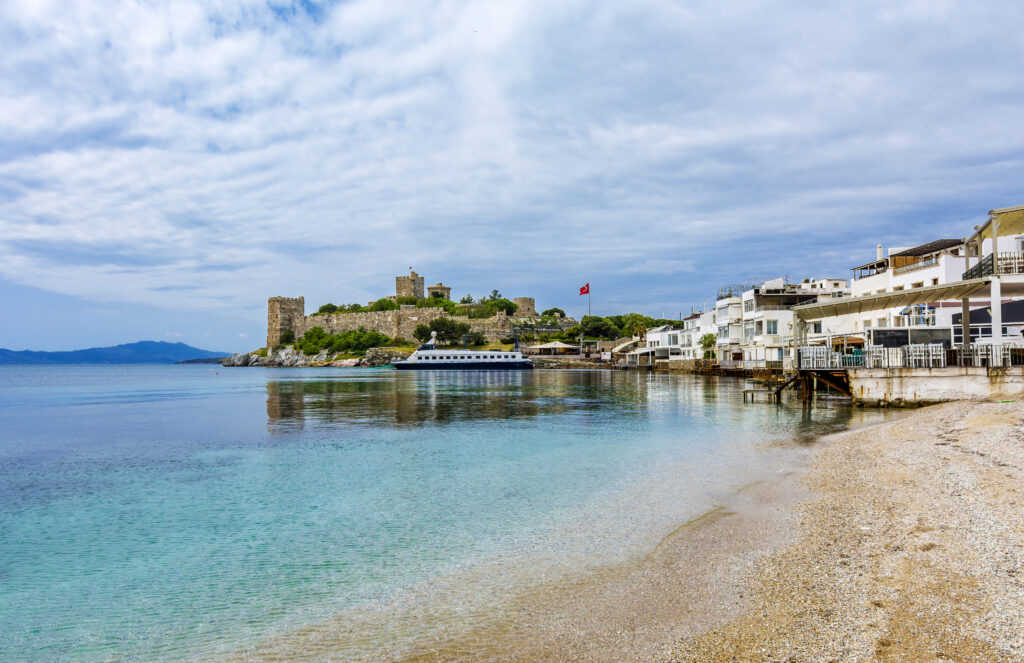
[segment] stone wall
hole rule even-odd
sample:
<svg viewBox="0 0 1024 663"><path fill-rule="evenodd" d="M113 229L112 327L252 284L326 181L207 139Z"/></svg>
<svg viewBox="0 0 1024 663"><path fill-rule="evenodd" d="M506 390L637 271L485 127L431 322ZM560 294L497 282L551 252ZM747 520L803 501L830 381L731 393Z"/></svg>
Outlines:
<svg viewBox="0 0 1024 663"><path fill-rule="evenodd" d="M362 328L378 332L393 338L413 340L416 327L421 324L428 324L435 319L442 317L469 324L471 331L483 334L490 341L495 342L512 335L512 320L502 312L492 318L480 319L472 319L466 316L450 316L442 308L414 308L405 310L358 313L339 313L327 315L311 315L295 319L292 328L297 338L313 327L319 326L329 333L338 333Z"/></svg>
<svg viewBox="0 0 1024 663"><path fill-rule="evenodd" d="M273 297L268 300L268 322L267 347L271 348L281 343L281 332L291 330L297 339L314 327L319 326L329 333L338 333L362 328L378 332L393 338L413 340L416 327L421 324L428 324L435 319L445 317L469 324L471 331L480 333L493 343L512 336L516 324L536 322L534 317L516 315L514 319L501 312L490 318L477 319L464 316L451 316L440 308L417 308L405 305L400 310L375 312L339 313L324 315L304 315L304 298ZM567 318L559 321L559 327L567 328L575 324L575 320Z"/></svg>
<svg viewBox="0 0 1024 663"><path fill-rule="evenodd" d="M538 317L536 311L534 298L530 297L517 297L512 301L517 305L516 316L519 317L530 317L528 318Z"/></svg>

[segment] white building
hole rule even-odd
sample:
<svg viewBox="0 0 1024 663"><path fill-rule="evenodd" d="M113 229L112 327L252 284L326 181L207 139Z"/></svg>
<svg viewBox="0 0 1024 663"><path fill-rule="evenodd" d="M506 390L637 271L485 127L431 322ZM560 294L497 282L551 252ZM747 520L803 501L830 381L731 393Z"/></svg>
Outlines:
<svg viewBox="0 0 1024 663"><path fill-rule="evenodd" d="M849 288L846 280L834 278L813 280L805 278L801 283L793 284L785 283L784 278L777 278L745 291L742 296L742 326L743 334L741 346L742 356L745 366L751 368L767 366L781 368L785 360L792 356L792 340L794 333L794 316L792 308L797 305L849 295ZM845 333L850 330L845 327L826 329L819 323L809 331L812 335L825 336Z"/></svg>

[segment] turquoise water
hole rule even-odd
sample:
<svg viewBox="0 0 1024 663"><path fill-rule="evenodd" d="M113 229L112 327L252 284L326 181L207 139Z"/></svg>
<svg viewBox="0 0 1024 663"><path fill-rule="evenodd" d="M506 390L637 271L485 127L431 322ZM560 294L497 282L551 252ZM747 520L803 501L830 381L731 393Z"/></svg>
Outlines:
<svg viewBox="0 0 1024 663"><path fill-rule="evenodd" d="M820 434L884 415L841 407L743 405L738 383L682 376L595 371L408 374L388 370L223 368L206 366L0 367L0 661L84 661L213 658L313 624L416 595L430 602L432 582L470 572L528 583L532 574L597 565L642 552L674 527L714 506L747 482L800 459L804 443ZM453 597L449 587L436 601L473 600L473 596ZM396 634L417 632L396 622Z"/></svg>

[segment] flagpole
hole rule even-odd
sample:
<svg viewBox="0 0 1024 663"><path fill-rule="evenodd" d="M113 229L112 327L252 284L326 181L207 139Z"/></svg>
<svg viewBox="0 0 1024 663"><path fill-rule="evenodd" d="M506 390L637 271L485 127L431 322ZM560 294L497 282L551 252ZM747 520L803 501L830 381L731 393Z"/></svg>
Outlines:
<svg viewBox="0 0 1024 663"><path fill-rule="evenodd" d="M591 297L589 283L588 285L588 317L592 316L591 315Z"/></svg>

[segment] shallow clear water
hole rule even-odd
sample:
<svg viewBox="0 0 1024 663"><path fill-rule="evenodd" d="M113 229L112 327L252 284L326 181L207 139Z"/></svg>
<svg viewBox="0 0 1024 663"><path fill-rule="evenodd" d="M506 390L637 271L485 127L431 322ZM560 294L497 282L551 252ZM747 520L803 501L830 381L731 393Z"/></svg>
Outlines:
<svg viewBox="0 0 1024 663"><path fill-rule="evenodd" d="M800 458L801 443L848 425L880 419L884 413L837 407L743 405L739 382L680 376L598 371L552 371L431 374L359 369L228 369L206 366L0 367L0 661L167 660L214 656L414 593L429 600L431 583L472 569L529 582L532 572L595 566L640 553L680 523L707 511L741 486Z"/></svg>

